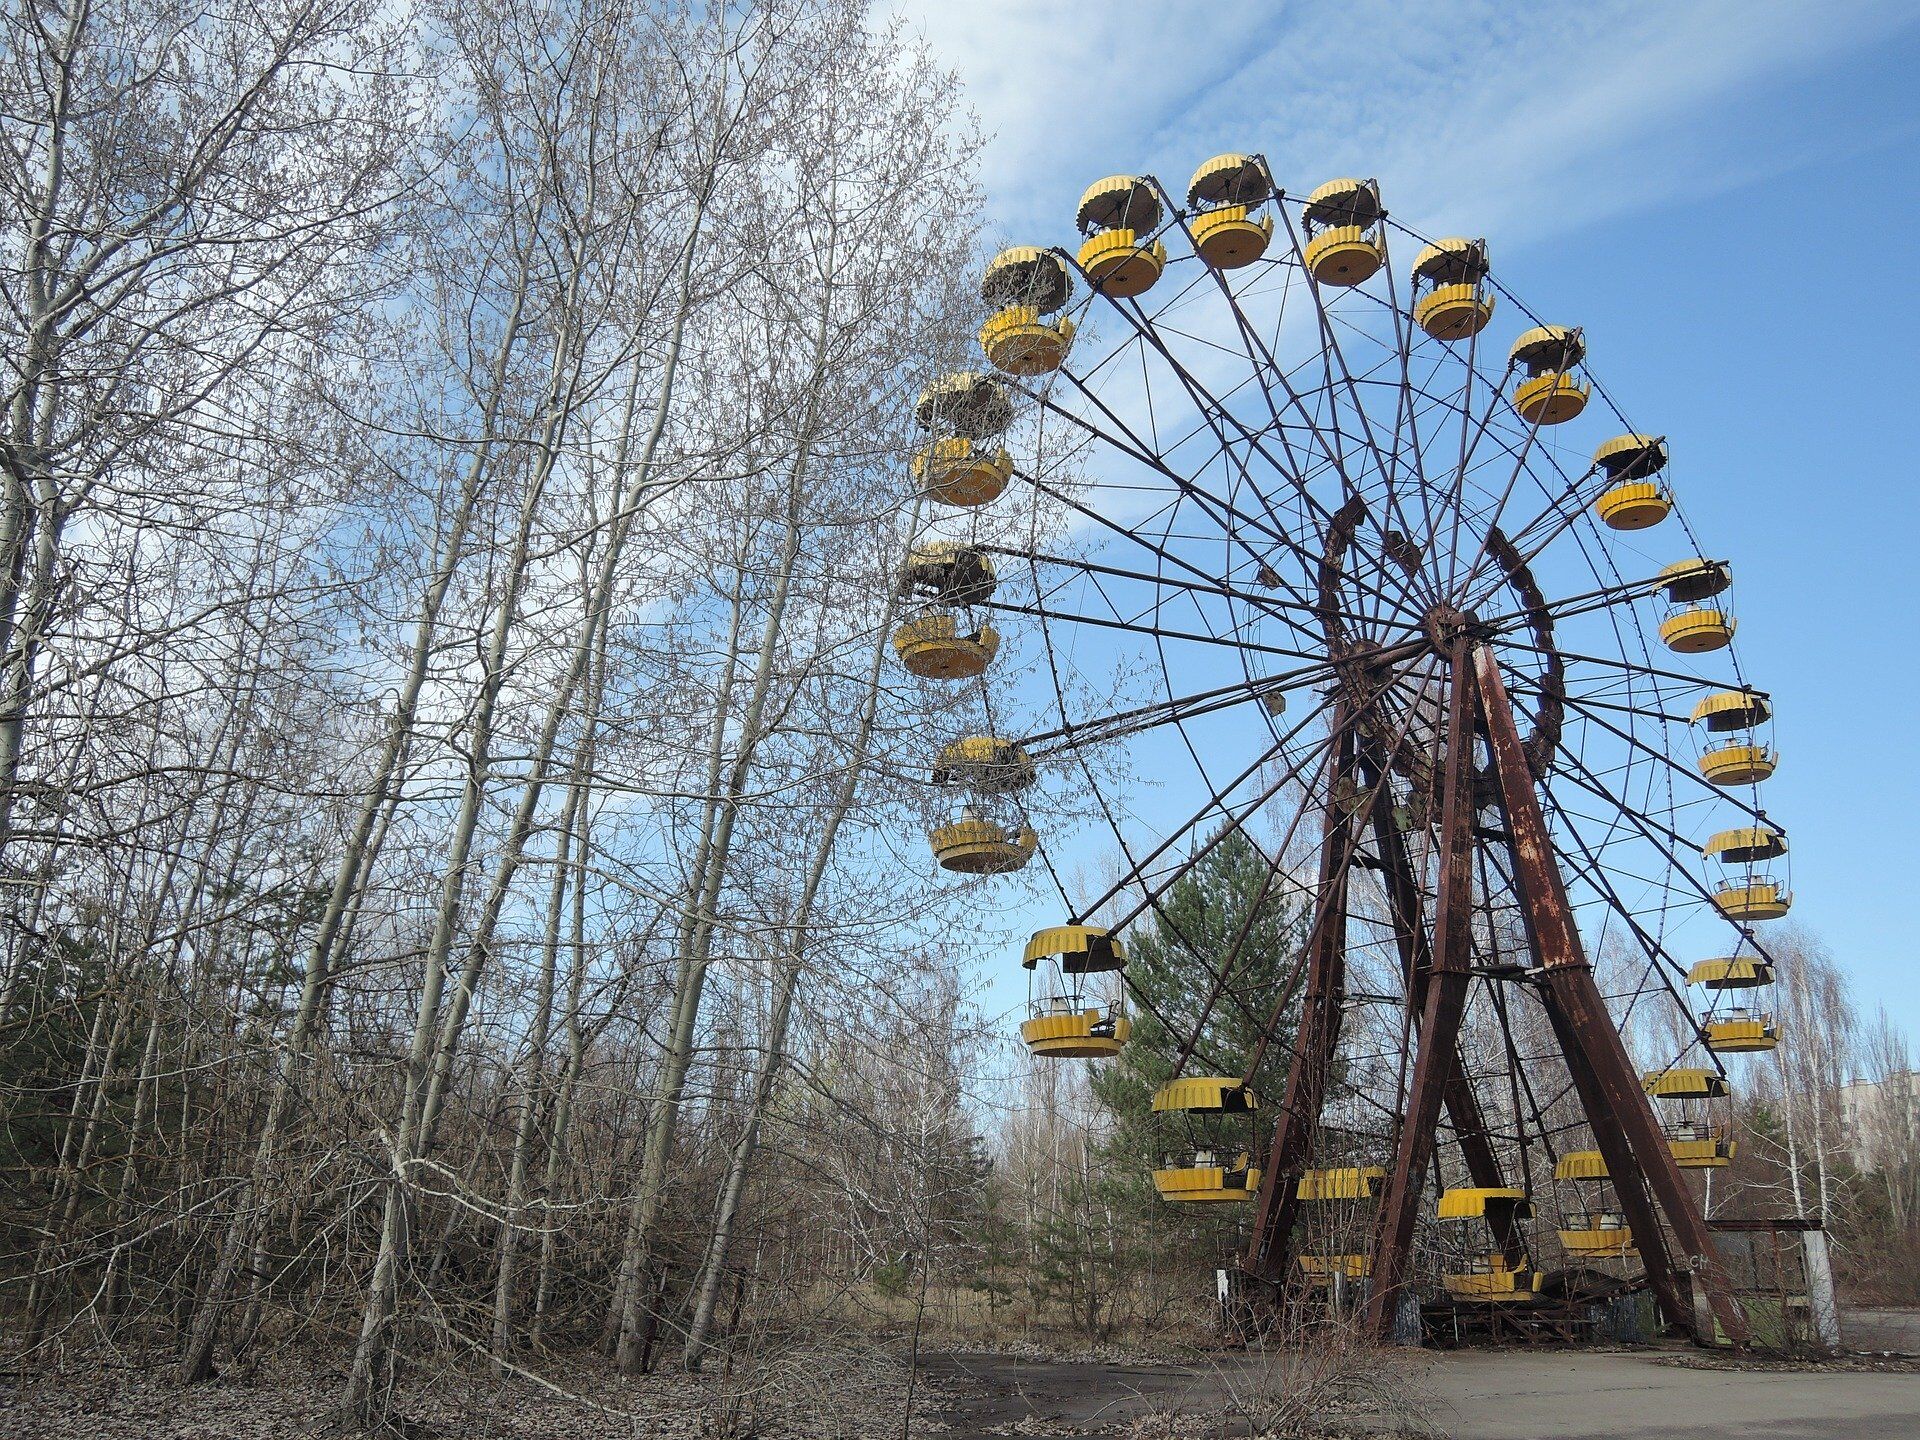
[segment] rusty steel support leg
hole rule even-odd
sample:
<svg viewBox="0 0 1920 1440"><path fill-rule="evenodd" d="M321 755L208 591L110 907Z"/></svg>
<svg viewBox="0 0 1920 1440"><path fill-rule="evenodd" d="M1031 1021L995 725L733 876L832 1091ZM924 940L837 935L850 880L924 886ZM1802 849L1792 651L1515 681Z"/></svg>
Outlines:
<svg viewBox="0 0 1920 1440"><path fill-rule="evenodd" d="M1432 957L1419 890L1404 842L1385 806L1374 810L1375 840L1410 1004L1418 1016L1424 1009L1426 980L1431 971ZM1505 1188L1506 1181L1470 1077L1466 1073L1456 1046L1443 1101L1472 1184L1487 1189ZM1488 1218L1494 1239L1510 1264L1517 1265L1525 1256L1524 1235L1516 1214L1496 1215L1490 1212Z"/></svg>
<svg viewBox="0 0 1920 1440"><path fill-rule="evenodd" d="M1464 1015L1470 977L1474 812L1473 793L1476 695L1465 637L1451 647L1452 672L1442 785L1441 856L1431 970L1426 985L1411 1092L1399 1131L1395 1156L1380 1203L1371 1267L1372 1285L1366 1313L1366 1329L1384 1344L1392 1339L1423 1186L1445 1092L1457 1065L1459 1027Z"/></svg>
<svg viewBox="0 0 1920 1440"><path fill-rule="evenodd" d="M1347 808L1353 765L1353 742L1344 706L1336 704L1330 717L1335 741L1320 853L1316 919L1309 940L1309 969L1287 1082L1263 1168L1252 1231L1242 1269L1272 1285L1284 1284L1290 1263L1299 1174L1308 1165L1339 1034L1345 990L1347 891L1354 828Z"/></svg>
<svg viewBox="0 0 1920 1440"><path fill-rule="evenodd" d="M1588 1119L1604 1111L1617 1121L1632 1152L1630 1163L1643 1175L1705 1291L1709 1305L1728 1339L1738 1347L1749 1339L1748 1326L1719 1261L1709 1231L1678 1168L1594 978L1583 949L1509 701L1493 650L1477 648L1474 663L1491 754L1511 838L1519 892L1542 977L1562 1013L1568 1063L1589 1065L1599 1104L1588 1102ZM1609 1168L1618 1180L1626 1179L1609 1158ZM1703 1344L1712 1338L1695 1334Z"/></svg>

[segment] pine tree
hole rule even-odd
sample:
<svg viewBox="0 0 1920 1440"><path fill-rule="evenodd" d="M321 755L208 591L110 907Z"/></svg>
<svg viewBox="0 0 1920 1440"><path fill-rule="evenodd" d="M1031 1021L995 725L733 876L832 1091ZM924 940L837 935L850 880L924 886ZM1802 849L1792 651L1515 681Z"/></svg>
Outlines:
<svg viewBox="0 0 1920 1440"><path fill-rule="evenodd" d="M1244 1206L1174 1206L1158 1200L1149 1172L1169 1162L1186 1163L1195 1142L1234 1154L1256 1138L1253 1128L1271 1123L1261 1115L1209 1118L1156 1115L1150 1110L1153 1093L1172 1078L1184 1044L1200 1029L1182 1073L1242 1075L1303 943L1307 917L1299 902L1285 894L1284 878L1270 880L1273 862L1237 830L1219 842L1166 891L1152 920L1125 936L1133 1028L1128 1045L1114 1061L1094 1068L1091 1088L1110 1120L1099 1155L1108 1204L1125 1216L1132 1249L1150 1248L1156 1269L1188 1268L1197 1283L1235 1244ZM1266 1108L1277 1103L1285 1082L1295 1007L1289 1005L1252 1078L1254 1093ZM1215 978L1231 959L1227 983L1200 1025Z"/></svg>

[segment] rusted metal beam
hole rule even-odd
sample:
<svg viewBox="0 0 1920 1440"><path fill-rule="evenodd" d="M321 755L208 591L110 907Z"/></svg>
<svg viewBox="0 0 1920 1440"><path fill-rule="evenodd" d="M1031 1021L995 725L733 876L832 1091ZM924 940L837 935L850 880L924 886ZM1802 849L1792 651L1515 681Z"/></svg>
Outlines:
<svg viewBox="0 0 1920 1440"><path fill-rule="evenodd" d="M1591 1124L1599 1117L1617 1122L1631 1153L1625 1163L1643 1176L1685 1253L1720 1327L1734 1345L1745 1345L1750 1331L1714 1248L1711 1235L1679 1169L1592 974L1551 845L1550 837L1494 651L1478 646L1473 657L1493 768L1511 836L1517 886L1539 970L1562 1018L1561 1042L1571 1068L1586 1064L1596 1093L1583 1099ZM1609 1157L1609 1170L1617 1186L1627 1179Z"/></svg>
<svg viewBox="0 0 1920 1440"><path fill-rule="evenodd" d="M1348 879L1351 861L1353 824L1348 808L1355 744L1344 703L1336 702L1330 723L1337 743L1331 762L1319 860L1318 912L1309 939L1308 973L1288 1077L1265 1160L1250 1240L1242 1265L1245 1271L1273 1285L1284 1284L1290 1264L1299 1175L1309 1162L1340 1029L1344 993Z"/></svg>
<svg viewBox="0 0 1920 1440"><path fill-rule="evenodd" d="M1569 1070L1569 1076L1609 1172L1622 1211L1641 1254L1643 1267L1660 1313L1669 1324L1691 1327L1692 1309L1689 1299L1681 1294L1659 1217L1621 1126L1610 1111L1590 1065L1575 1042L1558 999L1550 987L1541 986L1537 992ZM1537 972L1542 964L1531 912L1523 902L1520 912L1533 969ZM1498 838L1512 857L1513 834L1510 828L1499 830ZM1513 857L1513 874L1519 874L1518 859Z"/></svg>
<svg viewBox="0 0 1920 1440"><path fill-rule="evenodd" d="M1470 982L1476 690L1464 633L1449 646L1452 669L1442 785L1441 856L1431 968L1426 982L1412 1086L1380 1205L1371 1265L1371 1288L1365 1318L1366 1329L1383 1343L1391 1341L1425 1177L1448 1080L1457 1070L1458 1038Z"/></svg>
<svg viewBox="0 0 1920 1440"><path fill-rule="evenodd" d="M1426 980L1431 971L1432 955L1419 889L1403 837L1385 807L1376 807L1374 813L1375 841L1410 1004L1417 1016L1424 1010ZM1506 1183L1474 1087L1462 1064L1457 1044L1442 1099L1469 1175L1475 1187L1502 1189ZM1515 1213L1488 1214L1489 1227L1509 1264L1517 1264L1525 1255L1524 1235ZM1362 765L1368 766L1371 783L1385 779L1363 752Z"/></svg>

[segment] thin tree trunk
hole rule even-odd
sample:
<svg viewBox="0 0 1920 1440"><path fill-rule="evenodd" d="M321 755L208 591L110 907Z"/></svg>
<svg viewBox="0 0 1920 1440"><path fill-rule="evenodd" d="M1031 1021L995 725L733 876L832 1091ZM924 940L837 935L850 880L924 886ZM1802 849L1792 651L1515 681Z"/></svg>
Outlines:
<svg viewBox="0 0 1920 1440"><path fill-rule="evenodd" d="M150 1099L158 1084L156 1069L159 1040L162 1030L160 1008L156 1003L151 1014L136 1076L134 1109L128 1125L128 1139L113 1211L113 1229L117 1232L126 1226L131 1217L133 1192L138 1172L138 1153L151 1104ZM109 1251L106 1272L101 1282L99 1308L102 1318L110 1322L117 1313L124 1271L127 1263L127 1242L116 1242Z"/></svg>
<svg viewBox="0 0 1920 1440"><path fill-rule="evenodd" d="M658 1215L684 1087L693 1056L695 1031L738 809L761 741L776 670L775 660L802 539L802 498L819 417L820 387L827 366L829 314L824 304L814 340L806 411L799 444L787 478L785 532L755 663L751 692L740 729L739 750L730 768L704 861L704 885L695 895L692 908L693 942L679 971L672 1024L663 1061L661 1089L649 1124L634 1212L634 1259L623 1308L616 1363L626 1374L640 1371L640 1305L652 1227ZM725 731L724 705L714 716L716 731ZM825 290L831 296L831 266Z"/></svg>
<svg viewBox="0 0 1920 1440"><path fill-rule="evenodd" d="M81 1118L90 1097L99 1093L98 1076L103 1078L112 1044L107 1038L108 1017L118 1009L103 994L96 1004L78 1078L63 1131L49 1210L62 1205L69 1187L79 1184L74 1157L82 1133ZM52 1261L63 1228L57 1223L50 1223L37 1251L25 1305L29 1321L23 1349L32 1350L43 1336L54 1281Z"/></svg>
<svg viewBox="0 0 1920 1440"><path fill-rule="evenodd" d="M541 1190L542 1200L540 1250L532 1319L529 1328L529 1345L540 1346L548 1310L557 1244L555 1198L568 1153L574 1093L585 1064L585 1039L580 1021L586 969L585 898L591 851L591 825L586 797L576 809L576 830L573 846L576 873L572 893L569 996L564 1021L568 1052L552 1114L553 1139L549 1146L546 1171ZM584 790L585 779L576 779L574 788Z"/></svg>
<svg viewBox="0 0 1920 1440"><path fill-rule="evenodd" d="M387 802L412 743L419 706L437 644L441 612L461 560L476 504L489 476L510 362L517 345L529 292L530 274L523 264L493 366L479 444L463 476L459 499L448 523L416 623L406 673L365 796L336 869L331 892L308 951L301 994L292 1028L281 1050L271 1095L248 1177L236 1199L212 1275L195 1313L174 1374L179 1383L195 1383L211 1377L213 1354L235 1273L252 1244L255 1196L272 1166L281 1131L295 1097L295 1080L320 1026L343 926L363 890L376 858L370 844L387 808Z"/></svg>
<svg viewBox="0 0 1920 1440"><path fill-rule="evenodd" d="M400 1108L391 1143L379 1245L365 1301L360 1332L341 1401L342 1414L357 1424L373 1417L395 1304L412 1169L430 1150L432 1129L459 1033L452 1015L441 1015L446 973L490 771L494 720L530 553L531 531L550 467L549 461L523 498L483 665L478 703L467 733L468 763L432 932L423 961L423 977ZM543 451L551 456L560 398L558 369L570 346L555 346L553 384L548 393Z"/></svg>
<svg viewBox="0 0 1920 1440"><path fill-rule="evenodd" d="M697 1294L683 1352L685 1369L700 1369L726 1264L734 1223L756 1148L764 1114L785 1056L791 1010L810 942L814 904L834 854L840 828L855 802L868 758L877 711L882 671L889 648L893 607L890 603L880 626L865 682L863 707L843 773L814 854L789 930L788 953L778 972L766 1040L754 1080L746 1120L730 1154L720 1205L697 1285Z"/></svg>
<svg viewBox="0 0 1920 1440"><path fill-rule="evenodd" d="M496 1283L493 1303L492 1344L497 1356L503 1357L511 1350L511 1317L514 1273L525 1194L528 1160L539 1109L540 1080L550 1036L560 933L568 883L570 847L582 791L571 786L557 832L553 875L549 893L539 977L520 1091L520 1111L510 1154L508 1182L499 1231Z"/></svg>

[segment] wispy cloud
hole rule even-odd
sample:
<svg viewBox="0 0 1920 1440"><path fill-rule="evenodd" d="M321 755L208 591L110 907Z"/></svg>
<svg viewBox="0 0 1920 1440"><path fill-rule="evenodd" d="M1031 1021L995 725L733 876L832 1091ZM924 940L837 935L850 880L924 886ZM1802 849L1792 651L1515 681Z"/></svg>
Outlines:
<svg viewBox="0 0 1920 1440"><path fill-rule="evenodd" d="M1335 7L1235 0L1206 5L1144 0L889 0L966 80L971 101L992 135L985 174L995 217L1021 238L1064 239L1074 198L1088 181L1116 170L1151 169L1177 190L1198 161L1226 149L1261 149L1290 189L1348 172L1379 177L1393 210L1415 228L1499 235L1505 245L1525 244L1612 214L1657 208L1677 198L1739 184L1863 142L1861 135L1801 134L1784 118L1761 134L1719 120L1734 107L1764 115L1769 89L1920 20L1911 6L1874 0L1659 4L1619 0L1555 9L1477 3L1425 4L1370 0Z"/></svg>

